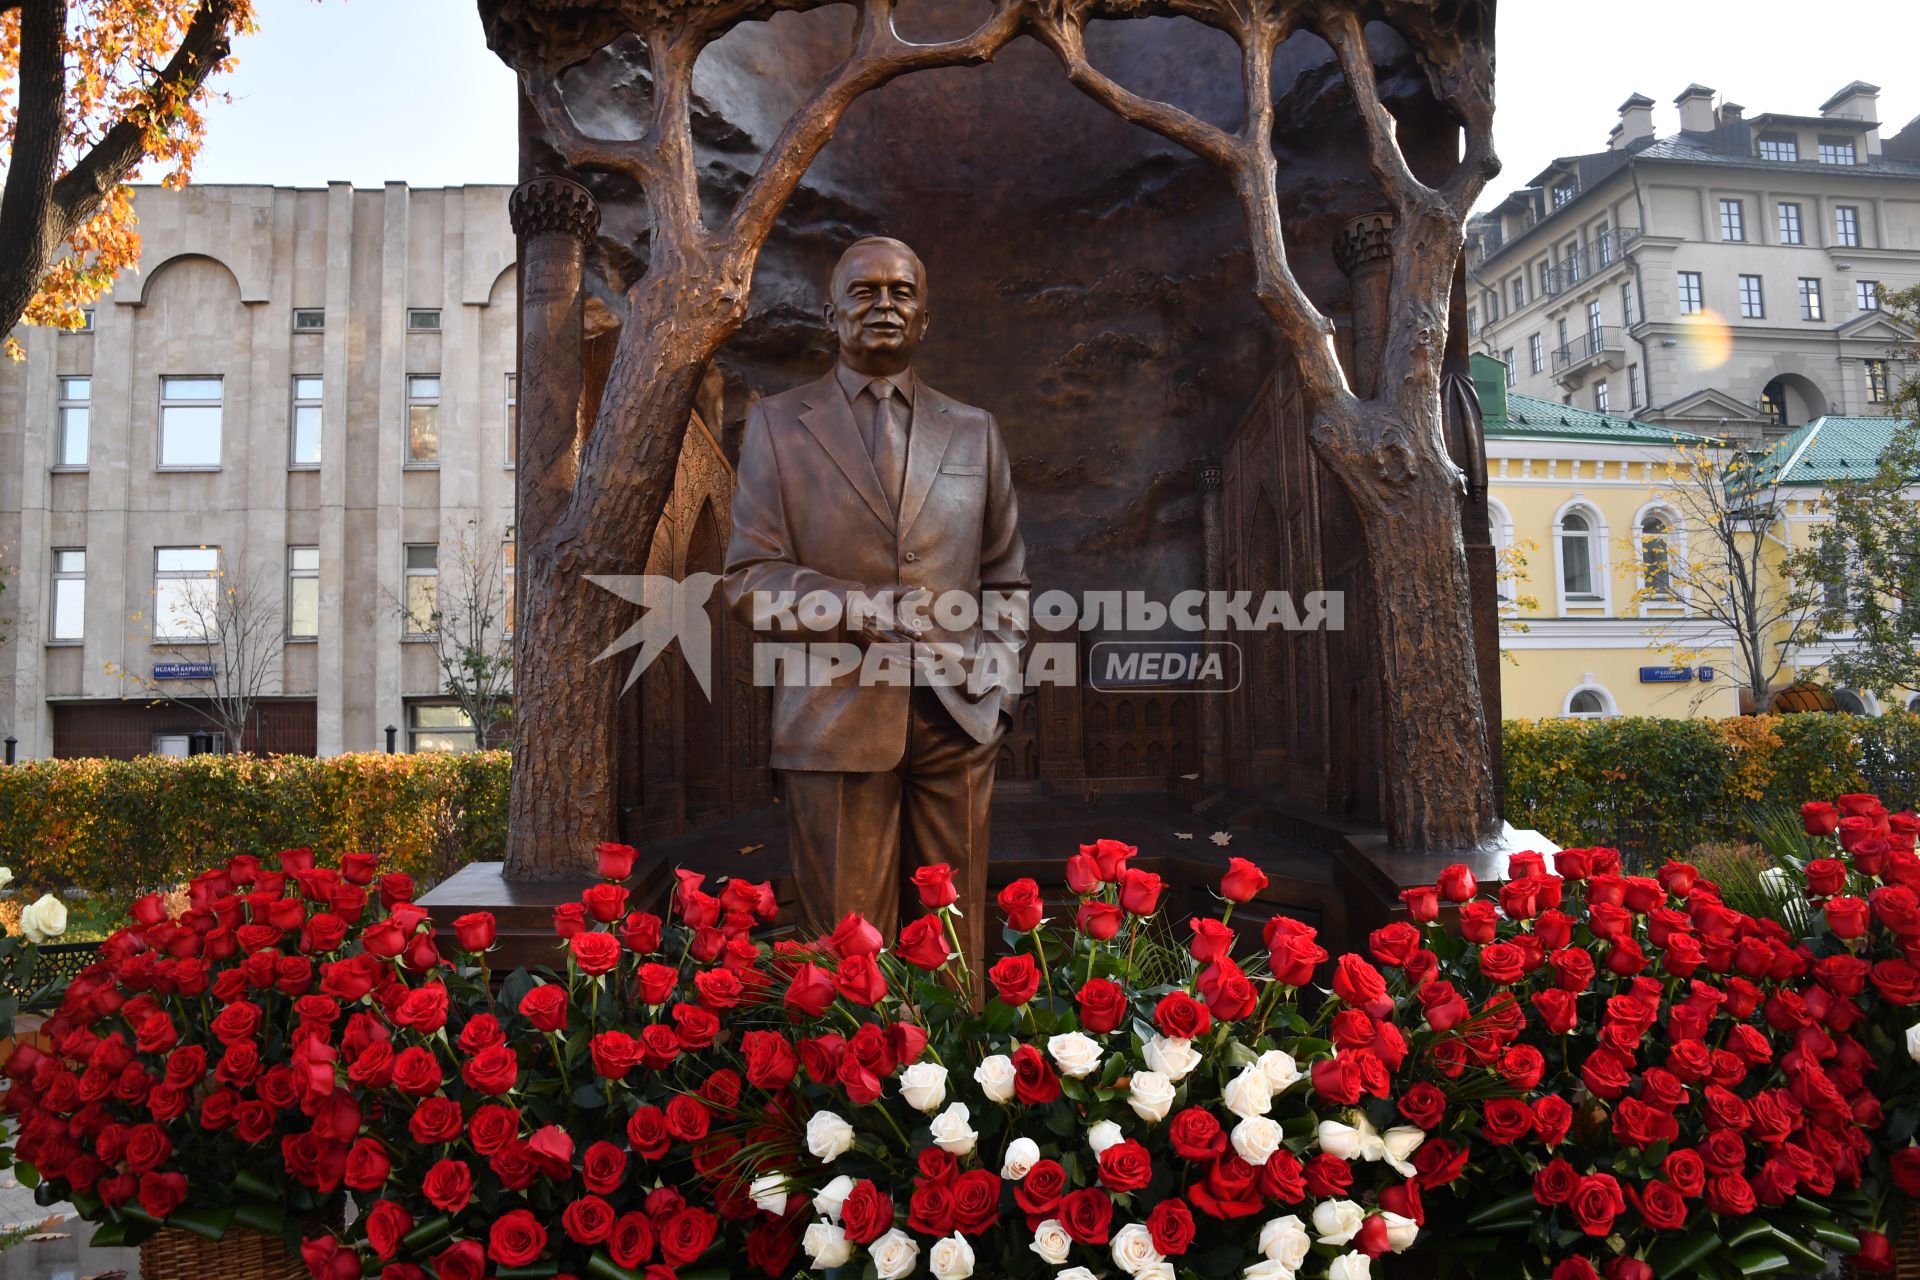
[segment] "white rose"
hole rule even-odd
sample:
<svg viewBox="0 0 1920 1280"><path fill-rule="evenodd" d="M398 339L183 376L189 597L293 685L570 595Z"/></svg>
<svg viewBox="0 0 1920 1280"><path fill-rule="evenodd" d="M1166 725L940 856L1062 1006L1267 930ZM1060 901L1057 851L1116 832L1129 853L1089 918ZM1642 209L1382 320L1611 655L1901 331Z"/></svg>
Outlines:
<svg viewBox="0 0 1920 1280"><path fill-rule="evenodd" d="M1050 1036L1047 1047L1049 1053L1064 1075L1074 1078L1083 1078L1098 1068L1103 1051L1097 1042L1079 1031Z"/></svg>
<svg viewBox="0 0 1920 1280"><path fill-rule="evenodd" d="M1241 1117L1265 1115L1270 1111L1272 1104L1272 1091L1267 1077L1256 1065L1248 1065L1228 1083L1223 1091L1223 1100L1230 1111Z"/></svg>
<svg viewBox="0 0 1920 1280"><path fill-rule="evenodd" d="M1364 1210L1354 1200L1334 1199L1320 1202L1313 1211L1312 1222L1320 1243L1338 1245L1347 1243L1358 1233L1365 1220Z"/></svg>
<svg viewBox="0 0 1920 1280"><path fill-rule="evenodd" d="M1088 1143L1096 1157L1125 1138L1119 1125L1114 1122L1104 1120L1095 1123L1088 1129Z"/></svg>
<svg viewBox="0 0 1920 1280"><path fill-rule="evenodd" d="M807 1125L807 1143L810 1153L822 1162L831 1162L852 1148L854 1132L852 1126L838 1114L828 1111L814 1113Z"/></svg>
<svg viewBox="0 0 1920 1280"><path fill-rule="evenodd" d="M1278 1263L1289 1271L1296 1271L1303 1265L1313 1241L1298 1215L1290 1214L1269 1221L1262 1226L1258 1242L1258 1249L1264 1257Z"/></svg>
<svg viewBox="0 0 1920 1280"><path fill-rule="evenodd" d="M917 1111L929 1114L939 1109L946 1097L948 1074L947 1068L937 1063L914 1063L901 1072L900 1087L902 1098Z"/></svg>
<svg viewBox="0 0 1920 1280"><path fill-rule="evenodd" d="M10 868L0 867L0 889L3 889L12 882L14 875Z"/></svg>
<svg viewBox="0 0 1920 1280"><path fill-rule="evenodd" d="M64 933L68 922L67 910L61 902L50 894L46 894L22 910L20 918L21 931L33 944L44 944Z"/></svg>
<svg viewBox="0 0 1920 1280"><path fill-rule="evenodd" d="M1396 1213L1382 1212L1381 1216L1386 1225L1386 1232L1389 1244L1394 1252L1403 1252L1414 1243L1419 1231L1419 1225L1412 1219Z"/></svg>
<svg viewBox="0 0 1920 1280"><path fill-rule="evenodd" d="M1097 1280L1093 1273L1085 1267L1076 1266L1062 1270L1057 1273L1056 1280Z"/></svg>
<svg viewBox="0 0 1920 1280"><path fill-rule="evenodd" d="M1281 1145L1282 1133L1279 1123L1266 1116L1252 1116L1241 1119L1231 1132L1230 1140L1235 1153L1250 1165L1263 1166Z"/></svg>
<svg viewBox="0 0 1920 1280"><path fill-rule="evenodd" d="M1283 1051L1275 1049L1262 1053L1255 1063L1269 1082L1272 1092L1276 1094L1284 1093L1290 1086L1302 1078L1295 1059Z"/></svg>
<svg viewBox="0 0 1920 1280"><path fill-rule="evenodd" d="M1015 1181L1023 1180L1040 1158L1040 1149L1031 1138L1021 1137L1015 1139L1008 1145L1000 1177Z"/></svg>
<svg viewBox="0 0 1920 1280"><path fill-rule="evenodd" d="M852 1247L841 1226L825 1222L817 1222L810 1225L803 1235L802 1246L815 1270L825 1271L844 1265L851 1259Z"/></svg>
<svg viewBox="0 0 1920 1280"><path fill-rule="evenodd" d="M974 1073L974 1079L980 1084L987 1099L997 1103L1006 1103L1014 1098L1017 1075L1009 1056L996 1054L984 1059Z"/></svg>
<svg viewBox="0 0 1920 1280"><path fill-rule="evenodd" d="M1112 1236L1110 1245L1111 1255L1116 1265L1130 1275L1137 1275L1144 1268L1163 1259L1155 1247L1149 1230L1143 1223L1128 1223Z"/></svg>
<svg viewBox="0 0 1920 1280"><path fill-rule="evenodd" d="M1057 1266L1067 1259L1073 1241L1057 1219L1048 1218L1040 1222L1034 1231L1034 1239L1028 1248L1049 1264Z"/></svg>
<svg viewBox="0 0 1920 1280"><path fill-rule="evenodd" d="M1143 1049L1143 1057L1149 1069L1164 1075L1171 1081L1176 1083L1182 1080L1198 1066L1202 1057L1189 1040L1170 1038L1156 1034L1148 1040Z"/></svg>
<svg viewBox="0 0 1920 1280"><path fill-rule="evenodd" d="M1381 1135L1384 1152L1384 1159L1404 1177L1414 1177L1418 1170L1409 1162L1411 1156L1424 1142L1426 1135L1425 1131L1415 1126L1393 1126Z"/></svg>
<svg viewBox="0 0 1920 1280"><path fill-rule="evenodd" d="M953 1155L966 1155L974 1150L979 1134L969 1125L970 1113L965 1103L953 1102L931 1122L930 1130L936 1145Z"/></svg>
<svg viewBox="0 0 1920 1280"><path fill-rule="evenodd" d="M1295 1280L1295 1269L1286 1266L1277 1260L1263 1259L1244 1268L1242 1280Z"/></svg>
<svg viewBox="0 0 1920 1280"><path fill-rule="evenodd" d="M1176 1272L1171 1262L1161 1259L1148 1264L1136 1273L1135 1280L1176 1280Z"/></svg>
<svg viewBox="0 0 1920 1280"><path fill-rule="evenodd" d="M850 1176L840 1175L831 1180L814 1196L813 1205L816 1211L835 1222L839 1221L844 1201L854 1188L855 1182Z"/></svg>
<svg viewBox="0 0 1920 1280"><path fill-rule="evenodd" d="M1370 1280L1370 1258L1364 1252L1354 1251L1335 1259L1328 1266L1328 1280Z"/></svg>
<svg viewBox="0 0 1920 1280"><path fill-rule="evenodd" d="M1317 1141L1321 1151L1344 1160L1361 1159L1363 1148L1362 1134L1356 1128L1337 1121L1328 1120L1320 1122L1317 1132Z"/></svg>
<svg viewBox="0 0 1920 1280"><path fill-rule="evenodd" d="M973 1274L975 1255L970 1245L959 1233L936 1242L930 1251L929 1260L930 1267L936 1280L965 1280Z"/></svg>
<svg viewBox="0 0 1920 1280"><path fill-rule="evenodd" d="M1129 1105L1138 1116L1149 1123L1158 1123L1167 1116L1175 1097L1175 1091L1167 1075L1156 1071L1146 1070L1134 1072L1130 1079Z"/></svg>
<svg viewBox="0 0 1920 1280"><path fill-rule="evenodd" d="M1920 1063L1920 1023L1908 1029L1906 1033L1906 1045L1909 1055L1916 1063Z"/></svg>
<svg viewBox="0 0 1920 1280"><path fill-rule="evenodd" d="M789 1198L783 1174L769 1174L754 1180L749 1189L750 1197L757 1207L777 1217L784 1215Z"/></svg>
<svg viewBox="0 0 1920 1280"><path fill-rule="evenodd" d="M919 1247L913 1237L894 1227L870 1244L869 1248L879 1280L902 1280L913 1273L918 1265Z"/></svg>

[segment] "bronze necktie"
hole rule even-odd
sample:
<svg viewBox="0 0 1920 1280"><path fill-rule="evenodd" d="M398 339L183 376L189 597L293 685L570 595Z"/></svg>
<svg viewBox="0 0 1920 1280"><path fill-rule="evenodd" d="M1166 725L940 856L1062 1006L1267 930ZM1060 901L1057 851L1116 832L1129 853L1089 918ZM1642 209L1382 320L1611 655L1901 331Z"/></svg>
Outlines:
<svg viewBox="0 0 1920 1280"><path fill-rule="evenodd" d="M867 390L875 399L872 449L874 466L880 480L882 491L896 517L899 513L908 445L905 408L895 394L896 388L884 377L870 383Z"/></svg>

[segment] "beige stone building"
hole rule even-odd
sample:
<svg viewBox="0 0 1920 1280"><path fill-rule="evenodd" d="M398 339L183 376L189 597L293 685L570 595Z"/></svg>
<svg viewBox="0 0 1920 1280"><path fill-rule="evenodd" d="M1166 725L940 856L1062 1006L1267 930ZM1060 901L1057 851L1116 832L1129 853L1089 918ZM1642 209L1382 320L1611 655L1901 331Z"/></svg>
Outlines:
<svg viewBox="0 0 1920 1280"><path fill-rule="evenodd" d="M1920 284L1920 120L1883 140L1875 86L1854 81L1826 100L1817 115L1751 114L1696 83L1679 93L1677 132L1656 134L1654 101L1637 93L1625 101L1605 150L1560 158L1472 225L1469 238L1470 302L1477 347L1508 365L1510 387L1519 394L1714 436L1765 442L1822 415L1874 415L1902 376L1889 348L1905 334L1878 307L1883 294Z"/></svg>
<svg viewBox="0 0 1920 1280"><path fill-rule="evenodd" d="M144 266L93 307L88 332L19 331L28 358L0 369L0 685L0 735L16 737L19 757L186 752L208 725L128 678L182 674L178 659L214 658L180 642L179 612L215 581L247 585L285 628L252 744L271 751L380 750L391 723L400 747L460 744L461 730L444 698L433 644L411 634L398 601L423 599L459 539L506 552L513 513L515 256L504 185L417 191L397 182L381 189L214 186L138 191Z"/></svg>

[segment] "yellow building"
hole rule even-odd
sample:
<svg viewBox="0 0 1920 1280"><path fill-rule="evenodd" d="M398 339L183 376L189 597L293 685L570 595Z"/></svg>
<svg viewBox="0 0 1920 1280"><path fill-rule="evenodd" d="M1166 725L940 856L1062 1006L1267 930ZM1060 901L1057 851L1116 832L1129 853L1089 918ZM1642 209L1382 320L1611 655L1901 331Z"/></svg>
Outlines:
<svg viewBox="0 0 1920 1280"><path fill-rule="evenodd" d="M1502 554L1503 712L1510 718L1632 715L1725 717L1761 708L1745 688L1745 664L1736 657L1736 633L1722 621L1702 616L1689 599L1687 566L1711 562L1713 554L1686 476L1688 458L1744 467L1765 482L1769 521L1756 535L1764 589L1777 602L1787 598L1781 566L1820 521L1825 488L1836 479L1871 474L1899 419L1824 415L1787 434L1761 457L1742 460L1721 442L1657 425L1511 392L1505 365L1476 353L1473 369L1484 415L1493 539ZM1771 629L1762 659L1772 695L1803 681L1819 682L1822 667L1845 638L1793 643L1796 615L1782 615ZM1867 715L1889 709L1867 692L1836 689L1812 701ZM1896 700L1920 709L1920 694Z"/></svg>

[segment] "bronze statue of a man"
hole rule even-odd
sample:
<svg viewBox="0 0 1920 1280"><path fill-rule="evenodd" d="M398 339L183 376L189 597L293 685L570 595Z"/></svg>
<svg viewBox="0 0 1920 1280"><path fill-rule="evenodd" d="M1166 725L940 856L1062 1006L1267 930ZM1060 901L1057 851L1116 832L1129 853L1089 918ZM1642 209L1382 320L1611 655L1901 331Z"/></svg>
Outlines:
<svg viewBox="0 0 1920 1280"><path fill-rule="evenodd" d="M1024 641L1026 573L1008 457L993 415L945 396L918 379L911 362L930 324L924 266L907 244L871 237L849 247L834 270L826 318L838 335L839 359L827 377L757 402L747 413L724 582L729 604L756 629L757 639L858 646L855 652L910 654L911 680L875 682L870 662L818 682L775 681L771 765L783 771L792 860L804 928L827 932L849 912L859 912L891 939L913 894L914 868L950 863L963 919L962 945L976 976L984 947L990 793L998 746L1017 698L1017 681L930 678L929 653L955 654L970 677L980 675L986 652L1017 656ZM835 631L808 630L790 605L811 595L842 606ZM890 617L859 610L860 602L888 598L907 607ZM979 614L969 623L957 593L971 598ZM991 605L1011 598L1022 606L1016 617Z"/></svg>

